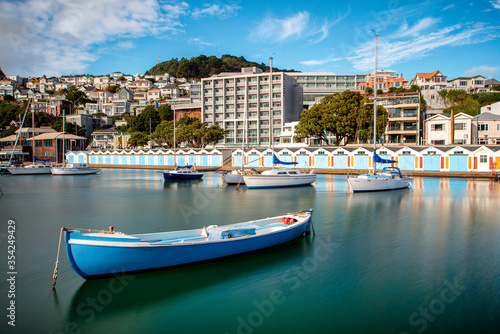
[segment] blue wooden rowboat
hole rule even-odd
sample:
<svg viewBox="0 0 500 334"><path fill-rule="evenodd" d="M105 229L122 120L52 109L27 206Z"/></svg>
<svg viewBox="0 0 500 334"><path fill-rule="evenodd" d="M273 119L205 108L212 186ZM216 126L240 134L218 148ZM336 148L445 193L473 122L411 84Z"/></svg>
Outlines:
<svg viewBox="0 0 500 334"><path fill-rule="evenodd" d="M75 272L86 279L109 275L116 273L127 273L162 268L208 260L249 252L277 245L291 241L310 231L312 213L312 209L295 213L258 220L222 226L211 226L198 229L158 233L140 234L126 234L115 232L111 227L109 231L97 231L67 228L63 228L68 259Z"/></svg>

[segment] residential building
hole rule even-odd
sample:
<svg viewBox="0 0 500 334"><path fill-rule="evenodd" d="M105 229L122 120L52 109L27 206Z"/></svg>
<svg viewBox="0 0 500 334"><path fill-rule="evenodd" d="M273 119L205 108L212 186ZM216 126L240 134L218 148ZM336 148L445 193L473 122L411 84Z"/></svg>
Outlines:
<svg viewBox="0 0 500 334"><path fill-rule="evenodd" d="M31 104L31 108L34 113L45 112L47 112L48 104L49 104L48 100L44 99L40 99L36 101L33 101Z"/></svg>
<svg viewBox="0 0 500 334"><path fill-rule="evenodd" d="M160 93L161 93L160 89L150 89L147 93L147 100L152 101L156 101L160 99Z"/></svg>
<svg viewBox="0 0 500 334"><path fill-rule="evenodd" d="M95 101L98 103L109 103L113 98L113 93L110 92L106 90L95 90L91 92L88 95L90 99Z"/></svg>
<svg viewBox="0 0 500 334"><path fill-rule="evenodd" d="M252 146L270 146L271 131L273 131L274 142L279 143L281 131L285 123L299 120L302 109L302 87L297 84L297 80L283 72L272 73L272 81L270 73L262 73L262 70L253 67L242 69L241 73L223 73L201 80L202 92L201 117L203 121L209 125L218 125L225 130L225 137L220 143L227 146L241 145L246 134L245 128L248 128L248 143Z"/></svg>
<svg viewBox="0 0 500 334"><path fill-rule="evenodd" d="M493 86L499 86L500 88L500 82L493 78L491 79L485 80L485 88L492 90Z"/></svg>
<svg viewBox="0 0 500 334"><path fill-rule="evenodd" d="M367 75L336 75L335 73L325 72L316 73L312 72L307 72L303 73L299 72L286 72L287 75L296 79L298 85L302 86L303 92L303 105L302 109L308 109L320 101L324 96L336 93L340 93L346 90L356 91L361 83L367 80Z"/></svg>
<svg viewBox="0 0 500 334"><path fill-rule="evenodd" d="M144 92L152 88L153 84L148 80L144 79L145 80L138 80L126 83L126 87L129 89L135 92Z"/></svg>
<svg viewBox="0 0 500 334"><path fill-rule="evenodd" d="M385 142L391 144L421 144L421 130L422 118L420 108L420 94L417 92L405 92L403 93L391 93L381 94L377 96L378 105L384 106L388 113L388 123L385 135ZM373 99L373 95L368 98Z"/></svg>
<svg viewBox="0 0 500 334"><path fill-rule="evenodd" d="M430 73L426 73L418 72L412 80L411 79L410 85L418 85L420 89L422 96L426 102L427 107L426 114L426 118L430 117L436 114L442 113L445 106L442 99L439 94L439 90L445 89L448 84L447 77L442 74L439 70Z"/></svg>
<svg viewBox="0 0 500 334"><path fill-rule="evenodd" d="M473 117L464 113L460 113L455 115L454 116L454 124L451 123L451 115L447 114L437 114L429 118L424 121L424 139L423 144L430 145L447 145L456 144L463 145L474 144L472 135L473 125L472 123ZM453 130L453 144L452 141L452 128Z"/></svg>
<svg viewBox="0 0 500 334"><path fill-rule="evenodd" d="M67 100L60 98L53 98L48 101L47 108L47 113L51 114L55 116L62 116L63 114L63 109L67 115L71 113L71 103Z"/></svg>
<svg viewBox="0 0 500 334"><path fill-rule="evenodd" d="M400 75L394 70L382 70L377 70L377 82L376 89L381 89L386 92L390 87L402 88L408 88L408 81L404 79L402 74ZM357 87L359 91L365 91L369 87L375 89L375 71L372 72L366 76L366 81L359 83Z"/></svg>
<svg viewBox="0 0 500 334"><path fill-rule="evenodd" d="M14 96L14 92L16 88L13 85L9 84L0 84L0 96L11 95L9 96Z"/></svg>
<svg viewBox="0 0 500 334"><path fill-rule="evenodd" d="M92 133L93 140L90 148L113 149L123 149L127 147L127 143L130 138L130 134L119 131L113 128L105 129L100 131L96 131Z"/></svg>
<svg viewBox="0 0 500 334"><path fill-rule="evenodd" d="M85 149L87 139L86 138L67 133L59 132L51 132L38 135L34 137L35 143L35 157L44 160L50 159L54 162L60 163L64 162L63 149L63 136L64 138L64 152L73 151L80 151Z"/></svg>
<svg viewBox="0 0 500 334"><path fill-rule="evenodd" d="M490 113L498 115L500 115L500 102L497 102L490 105L483 106L480 110L481 114L484 113Z"/></svg>
<svg viewBox="0 0 500 334"><path fill-rule="evenodd" d="M480 75L472 77L459 77L449 81L448 84L447 89L462 89L469 93L489 92L489 89L485 87L485 77Z"/></svg>
<svg viewBox="0 0 500 334"><path fill-rule="evenodd" d="M500 144L500 115L489 113L482 113L472 119L472 124L473 130L472 132L475 142L474 144L484 145L491 144Z"/></svg>
<svg viewBox="0 0 500 334"><path fill-rule="evenodd" d="M126 88L122 88L117 92L116 92L114 96L114 100L122 100L133 101L134 99L134 92Z"/></svg>
<svg viewBox="0 0 500 334"><path fill-rule="evenodd" d="M177 98L181 96L183 91L176 86L174 85L168 85L160 88L161 93L161 97L165 98L166 97L173 98Z"/></svg>

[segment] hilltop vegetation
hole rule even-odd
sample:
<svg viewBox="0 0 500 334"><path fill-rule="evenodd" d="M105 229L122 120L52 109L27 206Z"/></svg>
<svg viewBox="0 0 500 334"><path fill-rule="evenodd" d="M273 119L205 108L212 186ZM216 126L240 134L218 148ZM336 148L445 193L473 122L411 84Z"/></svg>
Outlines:
<svg viewBox="0 0 500 334"><path fill-rule="evenodd" d="M223 55L219 58L215 56L209 56L201 55L190 59L182 58L179 60L175 58L156 65L147 71L144 75L155 75L168 73L172 76L179 78L194 79L206 78L207 77L224 72L240 72L241 68L254 66L261 69L265 72L269 69L268 65L263 63L259 64L254 62L247 61L243 56L239 57L228 55ZM283 71L294 72L294 70L284 70L273 68L273 71Z"/></svg>

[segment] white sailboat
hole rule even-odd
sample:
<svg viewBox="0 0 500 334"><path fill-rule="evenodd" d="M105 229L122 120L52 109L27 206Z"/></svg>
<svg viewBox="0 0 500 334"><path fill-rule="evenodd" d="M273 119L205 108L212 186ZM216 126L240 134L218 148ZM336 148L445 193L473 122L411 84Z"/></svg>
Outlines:
<svg viewBox="0 0 500 334"><path fill-rule="evenodd" d="M265 171L257 175L242 175L246 185L249 189L256 188L292 187L295 186L307 186L312 184L316 179L316 174L312 173L306 174L300 172L300 170L293 168L284 168L274 169L275 164L286 165L296 165L296 162L284 162L279 160L274 154L273 129L273 119L272 96L272 56L270 59L270 78L269 82L270 90L270 133L271 147L273 154L273 169Z"/></svg>
<svg viewBox="0 0 500 334"><path fill-rule="evenodd" d="M374 113L373 136L373 142L374 146L373 155L373 172L371 173L350 177L348 178L348 182L353 192L361 192L376 191L393 190L407 188L412 184L414 178L408 177L403 177L398 167L385 167L379 172L376 171L376 163L397 163L397 161L384 159L377 155L376 150L377 111L377 59L378 37L378 33L375 36L375 68L374 101Z"/></svg>
<svg viewBox="0 0 500 334"><path fill-rule="evenodd" d="M11 166L6 169L13 175L28 175L51 174L51 166L44 163L36 162L40 160L38 160L35 155L35 133L34 126L35 128L34 117L34 109L32 109L32 146L33 164L26 166ZM14 150L17 145L21 131L17 137L14 146ZM27 108L25 115L26 118L26 115L30 106L31 98L28 103ZM24 118L20 128L21 130L24 123Z"/></svg>
<svg viewBox="0 0 500 334"><path fill-rule="evenodd" d="M97 168L90 168L87 164L81 163L76 164L72 163L68 163L60 167L51 167L50 172L54 175L83 175L96 174L101 172L101 169ZM62 157L64 162L65 158L65 111L63 108L63 132L62 139L63 137L62 152Z"/></svg>

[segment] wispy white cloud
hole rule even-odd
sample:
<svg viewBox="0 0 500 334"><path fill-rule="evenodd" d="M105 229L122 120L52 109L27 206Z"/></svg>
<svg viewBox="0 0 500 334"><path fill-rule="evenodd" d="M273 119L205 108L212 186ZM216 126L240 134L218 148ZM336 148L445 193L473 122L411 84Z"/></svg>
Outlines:
<svg viewBox="0 0 500 334"><path fill-rule="evenodd" d="M261 21L253 33L253 36L258 40L272 40L281 41L293 38L300 38L309 23L310 14L306 11L302 11L290 17L280 19L272 17L268 17Z"/></svg>
<svg viewBox="0 0 500 334"><path fill-rule="evenodd" d="M455 5L455 4L451 4L442 9L444 11L448 11L446 10L453 9Z"/></svg>
<svg viewBox="0 0 500 334"><path fill-rule="evenodd" d="M484 66L475 67L465 71L462 76L472 76L481 75L485 77L487 79L495 77L495 76L500 74L500 67L495 67L486 65L482 65Z"/></svg>
<svg viewBox="0 0 500 334"><path fill-rule="evenodd" d="M343 58L326 58L328 59L316 60L310 60L298 62L301 64L307 66L313 66L322 65L326 63L332 62L336 62L345 59Z"/></svg>
<svg viewBox="0 0 500 334"><path fill-rule="evenodd" d="M28 0L20 2L0 1L0 48L2 52L2 66L22 75L57 75L82 72L90 63L98 58L97 46L117 40L152 35L160 36L173 33L183 28L178 19L188 11L189 5L185 2L162 4L156 0L130 0L126 1L114 0L105 1L99 0L89 0L82 2L78 0ZM131 45L121 41L117 46L126 47Z"/></svg>
<svg viewBox="0 0 500 334"><path fill-rule="evenodd" d="M320 37L313 39L309 40L313 45L322 41L328 36L329 32L329 31L332 27L340 22L346 17L348 16L350 12L350 7L347 12L343 15L339 12L338 17L336 20L329 21L331 20L326 19L325 18L324 23L320 28L320 29L315 32L313 31L312 35L320 34Z"/></svg>
<svg viewBox="0 0 500 334"><path fill-rule="evenodd" d="M498 9L500 9L500 0L492 0L494 1L490 1L490 2L493 7L493 8Z"/></svg>
<svg viewBox="0 0 500 334"><path fill-rule="evenodd" d="M116 45L117 48L122 49L130 49L134 47L135 46L134 42L130 41L121 41L123 42L118 42Z"/></svg>
<svg viewBox="0 0 500 334"><path fill-rule="evenodd" d="M260 41L272 41L280 42L290 40L299 39L305 37L310 38L308 42L314 44L321 42L328 37L331 27L343 20L350 12L350 7L349 10L343 15L339 13L338 18L334 20L332 20L325 18L323 23L320 27L315 23L318 19L312 18L308 11L301 11L291 16L285 18L281 18L269 16L258 22L256 28L252 30L250 37L251 40Z"/></svg>
<svg viewBox="0 0 500 334"><path fill-rule="evenodd" d="M197 8L193 9L191 14L194 19L199 19L203 17L209 16L214 17L219 17L220 19L224 19L232 16L237 15L237 11L242 8L237 5L223 5L223 6L216 4L205 4L203 9Z"/></svg>
<svg viewBox="0 0 500 334"><path fill-rule="evenodd" d="M448 46L454 47L481 43L496 39L500 37L500 27L480 23L464 26L459 24L438 29L432 32L420 35L411 35L410 38L402 40L389 38L387 39L381 38L379 45L379 53L378 58L380 67L388 67L411 60L420 59L427 56L433 51L441 47ZM366 71L373 69L373 42L363 43L354 53L354 56L348 58L356 69Z"/></svg>
<svg viewBox="0 0 500 334"><path fill-rule="evenodd" d="M426 17L419 20L416 24L411 27L409 27L408 23L405 21L395 34L394 38L401 38L409 36L416 36L421 33L421 32L434 26L441 20L439 19L430 17Z"/></svg>
<svg viewBox="0 0 500 334"><path fill-rule="evenodd" d="M199 45L200 46L213 46L216 44L208 42L207 42L202 39L203 38L197 37L195 38L190 38L189 41L190 43Z"/></svg>

